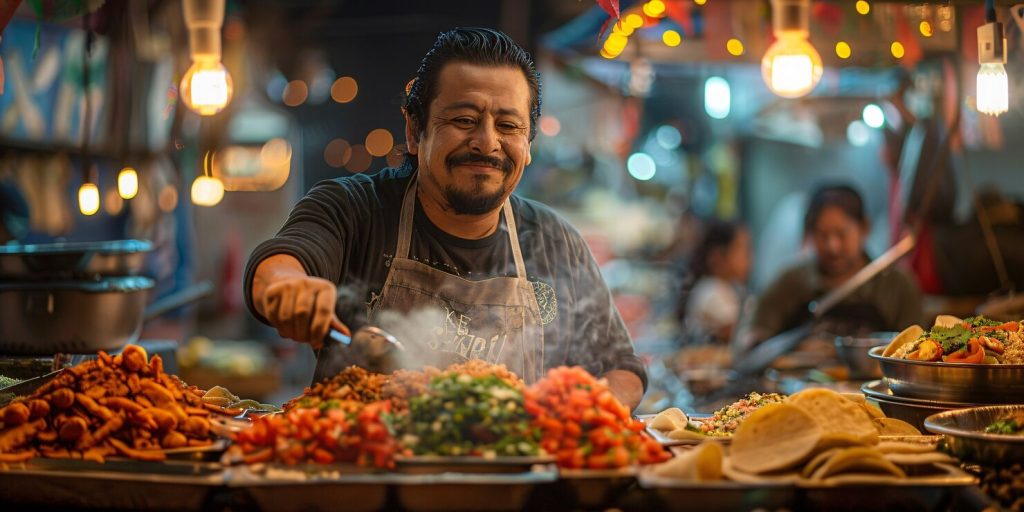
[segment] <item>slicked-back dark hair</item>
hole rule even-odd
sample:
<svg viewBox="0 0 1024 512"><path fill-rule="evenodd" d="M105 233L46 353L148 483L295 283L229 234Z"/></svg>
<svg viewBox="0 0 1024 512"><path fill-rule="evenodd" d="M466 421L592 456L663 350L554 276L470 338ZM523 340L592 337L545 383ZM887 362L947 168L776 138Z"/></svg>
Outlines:
<svg viewBox="0 0 1024 512"><path fill-rule="evenodd" d="M848 185L832 185L819 188L810 199L804 222L804 232L806 236L812 233L824 209L829 206L836 207L853 220L861 224L867 224L867 218L864 210L863 201L857 190Z"/></svg>
<svg viewBox="0 0 1024 512"><path fill-rule="evenodd" d="M423 134L429 118L429 105L438 94L437 86L440 74L445 65L452 62L462 62L476 65L517 68L522 71L530 89L530 123L529 138L532 142L536 132L541 103L541 84L531 56L508 36L500 31L486 28L457 28L441 33L421 62L415 77L407 89L403 110L410 118L416 133Z"/></svg>

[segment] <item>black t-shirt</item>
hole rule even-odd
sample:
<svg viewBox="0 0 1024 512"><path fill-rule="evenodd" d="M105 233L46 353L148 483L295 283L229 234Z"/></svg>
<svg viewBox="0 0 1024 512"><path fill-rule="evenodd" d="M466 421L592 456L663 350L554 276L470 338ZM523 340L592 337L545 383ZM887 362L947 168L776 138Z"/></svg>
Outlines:
<svg viewBox="0 0 1024 512"><path fill-rule="evenodd" d="M355 326L365 323L369 304L380 294L397 246L397 233L403 196L411 176L411 170L388 168L377 174L339 178L319 183L295 206L283 228L271 239L258 246L249 259L244 283L246 302L251 312L263 321L252 305L251 285L256 265L268 256L283 253L298 258L309 275L324 278L339 284L338 315L345 322ZM529 281L534 285L544 325L545 368L576 364L599 376L617 368L638 374L646 387L646 375L598 267L582 236L552 209L537 202L512 195L511 201ZM469 280L516 275L505 219L494 234L476 241L457 238L436 227L424 214L417 199L409 258Z"/></svg>

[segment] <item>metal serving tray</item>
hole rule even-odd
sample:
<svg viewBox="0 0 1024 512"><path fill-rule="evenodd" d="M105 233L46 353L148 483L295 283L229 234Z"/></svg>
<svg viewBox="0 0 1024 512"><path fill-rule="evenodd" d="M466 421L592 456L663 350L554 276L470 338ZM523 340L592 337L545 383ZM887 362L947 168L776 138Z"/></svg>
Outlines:
<svg viewBox="0 0 1024 512"><path fill-rule="evenodd" d="M559 469L559 485L565 489L566 494L577 509L592 510L603 510L615 507L626 491L635 485L637 472L636 467L603 470L581 469Z"/></svg>
<svg viewBox="0 0 1024 512"><path fill-rule="evenodd" d="M90 461L66 459L37 459L23 463L0 466L0 502L17 506L57 509L62 508L138 509L159 510L201 510L208 507L216 492L224 483L224 472L219 464L167 461L160 463L126 460L109 460L103 464Z"/></svg>
<svg viewBox="0 0 1024 512"><path fill-rule="evenodd" d="M654 493L666 510L699 512L765 509L850 511L875 510L945 510L954 499L958 488L974 486L975 479L958 468L942 464L933 464L922 467L907 479L897 479L886 476L869 476L856 481L838 482L815 482L801 481L794 484L751 484L728 481L714 482L688 482L655 476L647 471L641 471L638 477L641 487Z"/></svg>
<svg viewBox="0 0 1024 512"><path fill-rule="evenodd" d="M954 501L959 489L973 486L976 482L975 478L956 467L944 463L916 467L918 472L905 479L896 479L888 476L866 477L860 480L838 483L800 482L796 484L799 499L797 509L802 510L854 511L875 510L947 510Z"/></svg>
<svg viewBox="0 0 1024 512"><path fill-rule="evenodd" d="M877 347L869 350L869 356L880 362L885 380L894 394L902 397L924 399L952 403L999 404L1024 402L1024 364L1007 365L969 364L915 361L882 356L885 347Z"/></svg>
<svg viewBox="0 0 1024 512"><path fill-rule="evenodd" d="M681 512L725 512L755 510L779 510L783 509L796 510L797 492L795 486L765 485L756 485L729 481L711 482L689 482L655 476L646 471L641 471L638 476L639 486L652 494L657 503L654 509Z"/></svg>
<svg viewBox="0 0 1024 512"><path fill-rule="evenodd" d="M484 474L444 473L428 475L400 475L395 488L398 504L402 509L410 511L503 511L522 510L526 507L535 488L555 482L558 474L551 465L540 469L536 468L532 471L512 474Z"/></svg>
<svg viewBox="0 0 1024 512"><path fill-rule="evenodd" d="M407 474L469 473L493 474L510 473L521 473L531 471L533 466L551 464L556 460L552 456L507 456L490 458L475 456L412 456L410 457L396 457L396 472Z"/></svg>
<svg viewBox="0 0 1024 512"><path fill-rule="evenodd" d="M947 449L956 457L991 466L1000 466L1024 461L1024 434L1015 435L992 434L983 432L988 425L1010 413L1024 410L1024 405L1004 405L979 407L939 413L928 417L924 423L927 430L945 436Z"/></svg>
<svg viewBox="0 0 1024 512"><path fill-rule="evenodd" d="M349 464L285 466L274 464L261 464L252 466L235 466L225 470L228 487L234 491L244 493L250 502L260 510L273 511L310 511L321 510L362 511L379 510L386 506L388 499L388 487L396 481L397 475L377 472Z"/></svg>

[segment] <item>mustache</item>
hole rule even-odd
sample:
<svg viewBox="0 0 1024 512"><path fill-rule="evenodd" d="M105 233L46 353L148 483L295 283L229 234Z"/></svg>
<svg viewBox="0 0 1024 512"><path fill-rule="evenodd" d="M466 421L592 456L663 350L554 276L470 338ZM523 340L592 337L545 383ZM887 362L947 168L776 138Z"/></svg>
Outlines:
<svg viewBox="0 0 1024 512"><path fill-rule="evenodd" d="M446 164L449 170L453 167L458 165L475 164L493 167L508 173L512 172L513 168L513 164L511 160L507 158L503 159L486 155L470 153L452 155L446 159Z"/></svg>

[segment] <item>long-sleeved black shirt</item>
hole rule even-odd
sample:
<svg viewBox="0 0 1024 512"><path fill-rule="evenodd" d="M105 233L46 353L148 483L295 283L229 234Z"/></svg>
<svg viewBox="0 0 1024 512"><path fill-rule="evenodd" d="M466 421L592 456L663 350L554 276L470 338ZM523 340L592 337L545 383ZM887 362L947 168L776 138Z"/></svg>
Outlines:
<svg viewBox="0 0 1024 512"><path fill-rule="evenodd" d="M396 248L402 198L413 171L389 168L374 175L358 175L319 182L296 206L278 235L255 248L247 265L244 283L246 303L252 313L263 320L252 306L251 285L258 262L274 254L288 254L299 260L309 275L327 279L339 285L338 313L343 322L356 325L365 323L369 305L381 291ZM511 200L529 281L534 285L544 324L544 369L564 365L579 365L598 376L619 368L639 375L646 389L646 373L594 259L581 235L564 219L544 204L512 195ZM516 275L507 229L503 219L496 233L479 240L460 239L441 230L428 219L417 202L409 257L438 269L471 280Z"/></svg>

